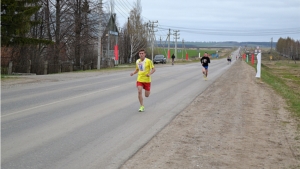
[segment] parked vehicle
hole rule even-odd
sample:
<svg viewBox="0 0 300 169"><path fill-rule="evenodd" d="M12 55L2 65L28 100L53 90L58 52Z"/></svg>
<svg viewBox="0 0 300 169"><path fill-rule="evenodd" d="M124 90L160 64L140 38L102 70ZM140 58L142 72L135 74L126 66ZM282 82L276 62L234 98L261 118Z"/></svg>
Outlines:
<svg viewBox="0 0 300 169"><path fill-rule="evenodd" d="M166 57L165 59L164 55L155 55L154 59L153 60L154 65L155 63L159 63L166 64Z"/></svg>

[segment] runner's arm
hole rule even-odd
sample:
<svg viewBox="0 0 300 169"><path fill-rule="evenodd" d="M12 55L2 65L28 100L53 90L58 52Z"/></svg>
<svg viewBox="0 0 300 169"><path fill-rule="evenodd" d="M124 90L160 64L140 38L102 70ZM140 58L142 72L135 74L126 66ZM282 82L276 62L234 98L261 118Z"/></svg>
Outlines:
<svg viewBox="0 0 300 169"><path fill-rule="evenodd" d="M129 75L132 76L138 72L138 68L137 70L136 68L134 72Z"/></svg>
<svg viewBox="0 0 300 169"><path fill-rule="evenodd" d="M152 68L149 74L146 75L149 76L153 74L156 70L155 68Z"/></svg>

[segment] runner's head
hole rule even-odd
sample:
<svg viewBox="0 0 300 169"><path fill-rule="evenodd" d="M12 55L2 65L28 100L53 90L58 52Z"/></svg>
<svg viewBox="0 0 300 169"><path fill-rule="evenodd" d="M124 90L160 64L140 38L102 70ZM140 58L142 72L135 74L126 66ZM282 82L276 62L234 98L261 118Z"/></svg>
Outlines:
<svg viewBox="0 0 300 169"><path fill-rule="evenodd" d="M146 53L144 49L141 49L139 52L139 56L141 60L144 60L146 55Z"/></svg>
<svg viewBox="0 0 300 169"><path fill-rule="evenodd" d="M206 58L208 56L207 52L205 52L204 55Z"/></svg>

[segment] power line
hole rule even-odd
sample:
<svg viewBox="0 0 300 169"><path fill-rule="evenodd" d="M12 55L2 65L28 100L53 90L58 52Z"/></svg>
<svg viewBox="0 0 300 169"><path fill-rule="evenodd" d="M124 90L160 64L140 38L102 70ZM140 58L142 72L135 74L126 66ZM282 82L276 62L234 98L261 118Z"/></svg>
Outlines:
<svg viewBox="0 0 300 169"><path fill-rule="evenodd" d="M130 3L126 0L127 4L131 4ZM132 8L134 7L130 5L129 7ZM122 1L123 1L124 0L122 0Z"/></svg>
<svg viewBox="0 0 300 169"><path fill-rule="evenodd" d="M115 8L119 13L120 14L126 19L127 18L126 14L124 15L122 14L126 12L122 11L123 12L119 11L119 7L118 6ZM121 8L120 10L122 10Z"/></svg>
<svg viewBox="0 0 300 169"><path fill-rule="evenodd" d="M178 57L177 54L177 39L180 39L179 35L181 34L177 33L181 31L177 30L173 30L174 33L173 34L175 42L175 56Z"/></svg>
<svg viewBox="0 0 300 169"><path fill-rule="evenodd" d="M127 11L131 11L131 8L127 6L127 4L123 2L125 1L118 1L121 2L117 4L119 4Z"/></svg>
<svg viewBox="0 0 300 169"><path fill-rule="evenodd" d="M181 32L183 32L195 34L217 35L232 36L253 36L272 35L291 34L299 34L300 32L300 28L292 28L272 29L265 29L249 30L235 29L228 30L208 29L202 29L194 28L176 27L171 27L173 30L175 28L180 28ZM165 27L164 25L159 25L163 27L158 27L158 29L164 30L168 30L170 27Z"/></svg>
<svg viewBox="0 0 300 169"><path fill-rule="evenodd" d="M166 27L171 27L184 30L199 30L203 31L207 30L212 31L239 31L242 29L228 29L230 30L222 29L217 29L205 28L207 29L201 28L193 28L181 27L173 26L161 25L159 26ZM300 27L291 27L293 28L288 28L272 29L259 29L247 30L243 30L246 31L275 31L290 30L296 30L300 31Z"/></svg>

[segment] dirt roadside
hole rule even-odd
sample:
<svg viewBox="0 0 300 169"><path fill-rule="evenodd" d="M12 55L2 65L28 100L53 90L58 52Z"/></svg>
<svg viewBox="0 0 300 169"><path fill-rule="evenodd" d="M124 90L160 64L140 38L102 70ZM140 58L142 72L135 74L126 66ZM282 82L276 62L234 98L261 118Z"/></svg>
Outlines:
<svg viewBox="0 0 300 169"><path fill-rule="evenodd" d="M234 169L239 168L243 169L248 168L300 168L300 134L297 130L297 124L289 112L285 109L286 105L283 99L259 79L255 78L255 70L244 62L237 62L204 92L200 95L182 112L168 125L154 137L130 159L120 169L150 169L154 168L169 169L222 168Z"/></svg>

